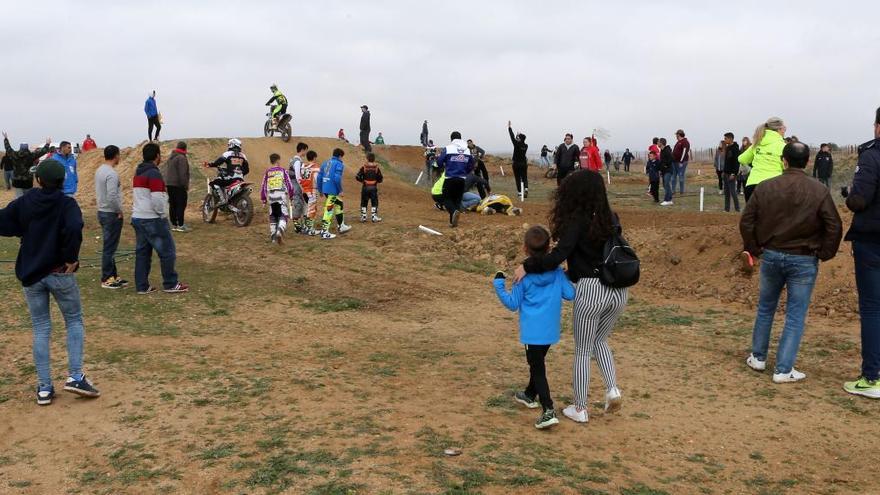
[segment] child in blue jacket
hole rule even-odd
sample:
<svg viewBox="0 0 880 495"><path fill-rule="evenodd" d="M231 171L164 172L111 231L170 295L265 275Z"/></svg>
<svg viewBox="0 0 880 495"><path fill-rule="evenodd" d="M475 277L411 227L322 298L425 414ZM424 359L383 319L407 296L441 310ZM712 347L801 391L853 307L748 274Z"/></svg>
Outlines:
<svg viewBox="0 0 880 495"><path fill-rule="evenodd" d="M335 216L338 227L338 233L342 234L349 231L351 227L344 223L344 214L342 197L343 193L343 184L344 164L342 160L344 150L337 148L333 150L332 157L321 166L316 178L316 186L326 198L320 237L324 239L332 239L336 236L330 232L331 223Z"/></svg>
<svg viewBox="0 0 880 495"><path fill-rule="evenodd" d="M661 170L660 172L661 165L659 160L654 151L649 151L649 158L646 164L646 174L648 175L650 187L649 191L654 200L655 204L659 202L659 186L661 175Z"/></svg>
<svg viewBox="0 0 880 495"><path fill-rule="evenodd" d="M526 356L530 371L530 379L525 391L515 393L515 400L531 409L543 406L543 412L535 423L535 428L542 429L558 424L546 375L545 358L550 346L557 343L560 338L562 300L572 300L575 295L575 289L561 268L540 274L530 274L514 285L509 293L505 287L505 277L503 272L497 272L493 283L498 297L504 306L513 311L519 311L520 331L520 340L525 346ZM524 246L527 256L533 256L548 252L550 245L550 233L542 226L532 226L525 234Z"/></svg>

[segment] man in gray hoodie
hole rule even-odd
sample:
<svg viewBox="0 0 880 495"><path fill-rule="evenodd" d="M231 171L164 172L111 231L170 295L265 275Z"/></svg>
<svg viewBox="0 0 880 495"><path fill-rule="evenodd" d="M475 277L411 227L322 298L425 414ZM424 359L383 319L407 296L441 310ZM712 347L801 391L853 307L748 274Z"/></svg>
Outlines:
<svg viewBox="0 0 880 495"><path fill-rule="evenodd" d="M127 286L129 281L119 278L115 261L115 254L119 244L123 223L122 200L122 194L119 176L115 168L120 160L120 149L113 144L104 148L105 163L98 168L95 174L95 185L98 221L102 228L103 236L101 287L108 289L119 289Z"/></svg>

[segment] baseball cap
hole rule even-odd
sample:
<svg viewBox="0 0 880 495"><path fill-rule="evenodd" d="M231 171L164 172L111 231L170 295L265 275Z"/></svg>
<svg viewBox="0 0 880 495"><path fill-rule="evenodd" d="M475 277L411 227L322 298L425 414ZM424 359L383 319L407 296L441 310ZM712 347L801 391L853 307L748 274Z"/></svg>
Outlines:
<svg viewBox="0 0 880 495"><path fill-rule="evenodd" d="M59 162L53 159L46 159L37 166L35 172L36 176L45 181L63 181L65 174L64 166Z"/></svg>

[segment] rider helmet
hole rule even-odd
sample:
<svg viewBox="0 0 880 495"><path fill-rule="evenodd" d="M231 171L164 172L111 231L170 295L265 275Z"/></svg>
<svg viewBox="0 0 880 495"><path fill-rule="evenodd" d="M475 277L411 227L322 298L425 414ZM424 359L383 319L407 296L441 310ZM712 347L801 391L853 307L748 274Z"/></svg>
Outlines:
<svg viewBox="0 0 880 495"><path fill-rule="evenodd" d="M277 91L278 87L276 86L278 85L273 83L270 87L270 90L274 92L275 91Z"/></svg>
<svg viewBox="0 0 880 495"><path fill-rule="evenodd" d="M241 149L242 144L240 140L236 138L232 138L228 140L228 150L231 150L240 151Z"/></svg>

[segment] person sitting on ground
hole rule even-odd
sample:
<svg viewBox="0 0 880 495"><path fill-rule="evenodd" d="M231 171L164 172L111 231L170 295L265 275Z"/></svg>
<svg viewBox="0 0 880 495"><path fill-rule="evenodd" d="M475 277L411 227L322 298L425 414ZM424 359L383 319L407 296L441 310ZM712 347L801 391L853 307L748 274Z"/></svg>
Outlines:
<svg viewBox="0 0 880 495"><path fill-rule="evenodd" d="M218 207L226 204L228 199L226 189L230 185L236 180L244 178L249 172L249 164L246 156L242 150L242 144L240 140L233 138L228 141L227 151L225 152L213 162L204 164L206 167L217 168L218 172L218 176L210 182L210 186L219 199Z"/></svg>
<svg viewBox="0 0 880 495"><path fill-rule="evenodd" d="M369 152L366 154L367 162L360 169L356 176L356 180L362 183L361 200L361 222L364 223L367 219L367 205L371 204L370 217L372 223L382 222L382 219L378 215L378 184L383 183L383 178L381 170L376 161L375 153Z"/></svg>
<svg viewBox="0 0 880 495"><path fill-rule="evenodd" d="M535 422L535 428L542 429L558 424L546 374L545 358L551 346L560 341L562 300L573 300L575 296L575 289L560 266L554 270L527 275L519 282L514 284L510 293L506 290L504 272L496 273L493 283L498 298L507 309L519 312L520 340L524 346L530 373L529 383L523 391L516 392L515 400L530 409L543 408L542 413ZM543 226L533 226L526 231L524 242L524 251L527 256L546 255L550 247L550 234Z"/></svg>
<svg viewBox="0 0 880 495"><path fill-rule="evenodd" d="M274 125L278 125L278 118L287 112L288 102L286 97L278 88L276 84L272 84L269 89L272 93L272 97L267 101L265 105L268 106L275 104L272 108L271 117Z"/></svg>
<svg viewBox="0 0 880 495"><path fill-rule="evenodd" d="M55 395L50 364L50 340L52 329L49 301L49 296L54 297L64 319L66 328L69 371L63 390L85 397L96 398L101 394L85 376L82 369L84 333L80 293L75 274L79 267L79 256L82 240L83 221L81 211L76 201L62 193L65 171L63 164L48 158L36 167L36 177L40 188L29 192L0 209L0 236L21 238L15 266L15 274L22 284L33 327L33 353L38 381L35 398L38 405L50 405Z"/></svg>
<svg viewBox="0 0 880 495"><path fill-rule="evenodd" d="M264 174L262 182L260 195L263 205L270 205L269 222L270 242L274 244L282 244L284 235L290 215L289 204L291 198L295 193L292 181L286 169L279 165L281 155L273 153L269 156L270 166Z"/></svg>
<svg viewBox="0 0 880 495"><path fill-rule="evenodd" d="M340 128L337 135L338 139L343 141L347 143L348 141L345 135L344 130L343 128Z"/></svg>
<svg viewBox="0 0 880 495"><path fill-rule="evenodd" d="M759 298L752 338L752 350L746 361L747 366L757 371L763 371L766 366L772 323L783 287L786 287L787 299L784 327L780 339L772 382L777 383L797 382L807 377L794 367L819 266L819 261L828 261L836 255L842 236L841 219L828 189L808 176L804 170L810 158L810 148L802 143L791 143L783 147L782 158L784 169L782 175L761 181L753 191L741 217L740 228L744 249L742 256L744 269L751 271L756 257L761 257Z"/></svg>

